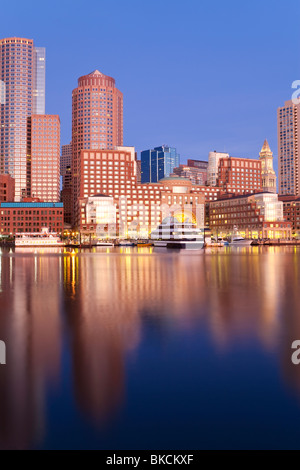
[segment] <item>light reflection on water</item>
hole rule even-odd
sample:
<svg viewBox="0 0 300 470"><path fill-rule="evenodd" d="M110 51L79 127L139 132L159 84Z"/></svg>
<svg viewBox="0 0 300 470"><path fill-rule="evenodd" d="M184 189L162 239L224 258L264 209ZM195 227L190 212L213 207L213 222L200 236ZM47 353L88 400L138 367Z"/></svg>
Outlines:
<svg viewBox="0 0 300 470"><path fill-rule="evenodd" d="M226 400L226 387L245 386L238 374L244 374L243 363L238 361L239 352L257 368L257 380L263 378L274 367L273 382L278 374L277 392L273 385L264 384L265 393L275 394L282 409L291 407L296 418L300 419L300 369L291 364L291 342L300 338L299 291L299 272L300 250L293 247L207 249L205 253L183 252L179 254L151 248L94 248L86 251L53 249L2 251L0 261L0 338L7 344L7 366L0 366L0 448L13 448L75 446L83 448L91 446L102 448L117 448L121 441L123 448L135 448L144 445L134 426L142 426L136 396L148 397L147 408L152 416L145 431L149 447L174 448L195 448L195 431L201 414L204 426L208 427L201 402L209 399L210 393L216 393L219 401ZM147 395L148 379L154 374L158 383L149 386L160 386L162 395L174 378L173 368L180 386L172 390L172 399L182 404L182 413L187 400L193 408L193 413L186 410L180 420L181 440L173 435L176 419L163 423L165 433L158 442L153 420L165 412L166 402L160 404L153 394ZM220 414L211 407L209 418L215 427L210 439L199 434L199 447L221 447L224 438L218 430ZM246 402L240 413L241 423L251 419ZM250 401L256 385L250 382L244 400ZM156 370L148 370L151 354L157 354ZM228 368L226 380L213 371L219 367ZM212 360L212 369L200 371L199 363ZM128 440L119 441L118 434L127 433ZM194 389L185 388L179 381L193 384ZM239 442L233 427L232 443ZM251 443L256 425L252 423ZM244 447L249 434L245 433ZM55 441L55 433L61 441Z"/></svg>

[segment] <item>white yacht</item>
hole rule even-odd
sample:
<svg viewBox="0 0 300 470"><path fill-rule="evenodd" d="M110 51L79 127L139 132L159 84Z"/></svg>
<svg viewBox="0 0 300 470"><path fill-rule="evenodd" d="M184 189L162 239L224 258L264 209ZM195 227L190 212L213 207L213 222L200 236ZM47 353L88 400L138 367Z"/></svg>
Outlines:
<svg viewBox="0 0 300 470"><path fill-rule="evenodd" d="M232 235L229 242L229 246L249 246L252 244L253 240L251 239L246 239L243 237L239 235L237 226L234 226Z"/></svg>
<svg viewBox="0 0 300 470"><path fill-rule="evenodd" d="M188 221L184 222L179 222L175 217L167 217L156 229L151 232L150 237L155 247L162 247L178 249L201 249L204 245L204 232L196 228L195 224Z"/></svg>
<svg viewBox="0 0 300 470"><path fill-rule="evenodd" d="M55 232L50 232L48 228L44 227L46 228L42 228L41 233L34 233L36 232L30 233L25 232L23 233L15 233L15 248L24 247L30 247L34 246L39 247L37 246L44 247L61 247L65 245L65 244Z"/></svg>
<svg viewBox="0 0 300 470"><path fill-rule="evenodd" d="M252 244L253 240L251 239L246 239L242 237L238 236L234 237L233 237L229 243L229 246L249 246Z"/></svg>

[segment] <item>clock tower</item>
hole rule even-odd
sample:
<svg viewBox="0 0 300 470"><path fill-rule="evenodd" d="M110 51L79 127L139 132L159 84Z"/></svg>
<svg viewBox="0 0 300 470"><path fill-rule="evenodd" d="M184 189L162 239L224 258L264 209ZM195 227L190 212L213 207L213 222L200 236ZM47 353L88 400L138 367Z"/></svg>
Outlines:
<svg viewBox="0 0 300 470"><path fill-rule="evenodd" d="M266 139L261 150L259 158L261 162L262 182L262 186L263 190L268 192L277 193L276 184L277 177L275 172L273 168L273 154L270 148L267 140Z"/></svg>

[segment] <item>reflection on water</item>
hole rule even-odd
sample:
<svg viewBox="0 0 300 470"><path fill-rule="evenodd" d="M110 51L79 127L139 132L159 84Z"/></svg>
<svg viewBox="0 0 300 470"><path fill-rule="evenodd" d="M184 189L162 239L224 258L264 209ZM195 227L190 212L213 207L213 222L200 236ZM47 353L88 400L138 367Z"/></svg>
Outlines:
<svg viewBox="0 0 300 470"><path fill-rule="evenodd" d="M143 348L146 343L154 348L148 330L160 331L160 335L182 338L181 346L184 352L184 341L188 342L191 332L211 338L215 350L221 355L236 344L259 343L265 354L274 354L285 383L300 395L300 370L291 364L290 346L294 339L300 339L299 292L299 250L292 247L253 247L205 251L205 254L157 252L151 248L99 248L80 253L74 250L8 252L2 251L0 261L0 339L5 341L7 346L7 366L0 366L0 448L23 448L46 445L50 415L57 412L48 408L47 398L51 390L56 390L61 414L54 425L58 427L65 418L62 407L66 356L71 358L69 390L63 400L74 400L83 420L104 431L126 407L128 374L133 376L136 370L126 360L133 353L136 362L143 364ZM161 411L153 408L153 414Z"/></svg>

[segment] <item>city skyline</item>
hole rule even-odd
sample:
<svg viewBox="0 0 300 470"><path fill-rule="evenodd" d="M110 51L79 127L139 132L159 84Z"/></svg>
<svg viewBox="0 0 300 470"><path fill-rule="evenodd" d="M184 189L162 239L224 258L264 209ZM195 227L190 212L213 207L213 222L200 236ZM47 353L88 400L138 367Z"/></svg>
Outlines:
<svg viewBox="0 0 300 470"><path fill-rule="evenodd" d="M232 156L253 158L258 157L262 142L267 138L274 153L274 164L277 173L277 146L276 115L277 107L290 98L293 91L290 84L300 76L299 64L293 59L299 41L296 32L296 21L299 5L294 1L289 2L290 8L266 2L243 6L234 1L224 5L219 2L213 12L208 6L201 6L193 1L182 11L179 2L165 2L160 7L160 16L156 17L157 11L154 4L139 9L137 1L132 1L126 6L116 0L111 6L92 2L93 15L82 10L81 29L78 35L78 18L69 3L46 5L31 17L21 5L14 20L14 32L7 26L3 26L2 37L14 35L34 38L36 44L42 44L47 49L47 91L46 114L60 114L62 130L61 144L69 144L71 137L71 90L75 88L78 77L98 69L103 73L115 77L117 86L124 94L124 146L134 145L139 153L143 149L164 144L176 147L182 156L182 164L188 158L207 159L209 151L229 152ZM158 39L145 33L145 22L159 21L160 17L166 18L178 32L169 38L160 34ZM35 21L37 14L44 14L50 20L45 24ZM245 19L241 22L235 20L230 6L234 8L235 13ZM4 18L12 13L11 7L3 6ZM52 19L56 25L56 36L53 36ZM94 26L100 21L101 31ZM57 69L61 78L57 82ZM70 26L66 25L67 18Z"/></svg>

